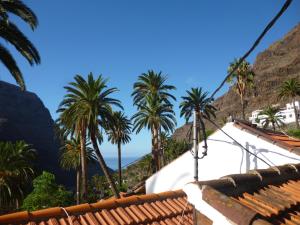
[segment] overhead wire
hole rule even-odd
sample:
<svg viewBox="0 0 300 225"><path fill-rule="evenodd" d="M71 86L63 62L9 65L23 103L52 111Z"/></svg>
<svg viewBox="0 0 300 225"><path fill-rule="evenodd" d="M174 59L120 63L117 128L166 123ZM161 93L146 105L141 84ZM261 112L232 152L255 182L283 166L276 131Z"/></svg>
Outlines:
<svg viewBox="0 0 300 225"><path fill-rule="evenodd" d="M236 70L241 64L254 50L258 45L263 38L276 22L288 8L293 0L286 0L284 4L280 10L274 17L267 25L259 36L255 41L249 50L240 58L238 62L235 66L230 73L228 73L224 80L221 83L212 94L209 98L213 99L217 92L221 89L228 79Z"/></svg>
<svg viewBox="0 0 300 225"><path fill-rule="evenodd" d="M209 98L213 100L217 92L219 92L224 85L228 79L238 68L241 64L254 50L258 45L263 38L276 22L283 14L288 8L293 0L286 0L284 4L279 11L267 25L261 33L247 52L240 58L238 62L231 71L227 74L225 78L212 94ZM222 130L218 125L213 122L208 118L205 118L216 126L224 133L238 144L244 149L251 154L258 158L265 163L270 166L266 161L260 158L248 150L229 135ZM206 139L207 139L205 131L205 127L204 122L202 126L201 125L202 130L204 142L204 146L203 146L205 149L203 153L202 152L202 157L198 157L198 159L200 159L204 158L207 154L207 144Z"/></svg>

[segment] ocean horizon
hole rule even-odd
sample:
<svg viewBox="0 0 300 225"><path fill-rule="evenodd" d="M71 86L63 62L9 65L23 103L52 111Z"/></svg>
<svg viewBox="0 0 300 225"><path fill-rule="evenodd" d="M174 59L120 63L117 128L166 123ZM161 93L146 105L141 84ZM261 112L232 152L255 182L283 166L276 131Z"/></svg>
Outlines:
<svg viewBox="0 0 300 225"><path fill-rule="evenodd" d="M104 159L106 160L105 161L108 167L114 170L117 170L118 168L118 158L116 157L108 157ZM124 157L121 162L122 166L123 167L127 166L138 159L140 157Z"/></svg>

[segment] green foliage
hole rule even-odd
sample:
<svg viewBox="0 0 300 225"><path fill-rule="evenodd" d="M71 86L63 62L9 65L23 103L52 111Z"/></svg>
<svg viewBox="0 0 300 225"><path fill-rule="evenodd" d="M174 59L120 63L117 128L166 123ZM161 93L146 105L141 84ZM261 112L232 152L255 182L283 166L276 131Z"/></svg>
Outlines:
<svg viewBox="0 0 300 225"><path fill-rule="evenodd" d="M30 42L20 29L16 26L11 18L16 17L24 21L33 30L37 27L38 21L36 16L33 11L20 1L5 1L1 0L0 3L0 29L1 31L0 36L5 42L10 44L27 60L30 65L39 64L40 62L40 57L38 52L34 45ZM0 43L0 60L3 64L8 70L16 81L19 86L24 90L25 88L25 84L22 73L19 68L15 60L9 50ZM9 16L13 15L13 17Z"/></svg>
<svg viewBox="0 0 300 225"><path fill-rule="evenodd" d="M284 125L283 120L282 122L283 117L282 115L278 115L278 113L280 110L279 108L270 106L267 106L263 111L259 113L259 115L263 115L264 117L265 118L261 118L262 124L265 129L271 125L274 131L275 131L276 127L280 128Z"/></svg>
<svg viewBox="0 0 300 225"><path fill-rule="evenodd" d="M14 207L13 204L22 200L24 196L24 189L29 186L34 174L33 165L36 155L36 151L23 141L17 141L16 143L8 142L0 142L0 208L5 208Z"/></svg>
<svg viewBox="0 0 300 225"><path fill-rule="evenodd" d="M300 129L291 129L287 131L288 135L289 135L296 138L300 139Z"/></svg>
<svg viewBox="0 0 300 225"><path fill-rule="evenodd" d="M123 112L119 111L115 112L113 112L113 121L114 121L109 128L107 132L108 136L108 140L113 144L126 144L126 143L130 142L131 138L130 139L131 127L131 123L129 119L125 116Z"/></svg>
<svg viewBox="0 0 300 225"><path fill-rule="evenodd" d="M108 127L112 127L111 123L113 123L113 107L123 108L120 101L110 96L117 91L117 88L108 88L107 83L107 79L104 79L101 74L95 79L91 72L86 79L79 75L74 76L75 80L65 87L67 93L59 106L58 112L60 113L60 122L65 128L67 132L81 138L81 146L86 145L86 137L88 137L92 143L96 155L99 160L98 161L102 170L111 184L111 188L115 190L113 181L110 179L108 171L98 146L103 140L102 132L100 126L106 130ZM84 200L87 193L87 176L85 150L83 146L81 149L81 159L82 193ZM117 195L116 191L113 192Z"/></svg>
<svg viewBox="0 0 300 225"><path fill-rule="evenodd" d="M88 190L88 201L91 202L96 202L102 199L104 199L110 197L114 195L107 180L105 176L101 176L97 174L91 178L91 179L89 183ZM121 187L117 186L118 189L116 190L119 192L127 192L127 187L126 183L123 183ZM113 180L117 180L117 174L113 174Z"/></svg>
<svg viewBox="0 0 300 225"><path fill-rule="evenodd" d="M183 141L184 142L178 141L174 141L176 140L168 139L164 148L164 158L165 164L167 164L171 162L175 159L177 158L191 148L191 145Z"/></svg>
<svg viewBox="0 0 300 225"><path fill-rule="evenodd" d="M296 78L292 78L292 79L287 80L281 85L278 96L280 99L285 98L295 98L296 96L300 96L300 83Z"/></svg>
<svg viewBox="0 0 300 225"><path fill-rule="evenodd" d="M63 169L67 170L71 170L71 169L75 170L79 170L80 168L80 148L81 148L79 139L71 138L72 139L65 140L65 141L64 145L60 148L61 153L60 160L60 165ZM90 145L90 142L87 142L85 146L87 162L94 162L96 161L96 157L94 153L94 150L87 145Z"/></svg>
<svg viewBox="0 0 300 225"><path fill-rule="evenodd" d="M56 184L55 180L55 176L49 172L43 171L42 175L41 175L34 179L33 184L34 189L24 200L22 207L22 209L31 211L44 208L62 206L66 206L72 204L72 193L66 190L64 186Z"/></svg>
<svg viewBox="0 0 300 225"><path fill-rule="evenodd" d="M188 121L192 115L194 110L199 114L198 117L199 120L199 116L208 118L215 117L215 113L216 109L211 103L212 103L212 99L208 97L208 92L204 92L201 88L191 88L191 90L186 91L187 95L186 96L182 96L182 100L184 100L180 103L180 107L181 111L180 114L181 118L183 116L186 120L187 123Z"/></svg>
<svg viewBox="0 0 300 225"><path fill-rule="evenodd" d="M228 79L227 82L233 85L234 89L239 96L241 101L242 111L242 117L245 121L245 100L244 100L247 90L250 89L254 88L254 80L255 74L250 63L245 60L242 61L242 62L235 71ZM230 63L228 70L228 73L231 73L238 64L240 60L239 57L238 59L234 59L234 61Z"/></svg>
<svg viewBox="0 0 300 225"><path fill-rule="evenodd" d="M287 98L291 98L293 102L294 112L294 113L296 120L295 122L298 130L300 127L299 120L297 119L298 117L298 111L295 106L295 98L298 96L300 96L300 83L296 78L292 78L287 80L281 85L278 96L281 99Z"/></svg>

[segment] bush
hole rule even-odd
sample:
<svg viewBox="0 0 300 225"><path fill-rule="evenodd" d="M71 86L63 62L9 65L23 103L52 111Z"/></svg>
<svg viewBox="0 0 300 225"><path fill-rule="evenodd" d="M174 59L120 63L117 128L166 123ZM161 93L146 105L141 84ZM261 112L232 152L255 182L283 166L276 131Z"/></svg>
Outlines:
<svg viewBox="0 0 300 225"><path fill-rule="evenodd" d="M43 171L42 175L39 176L33 180L33 186L34 188L32 192L25 198L23 203L22 208L23 209L31 211L44 208L60 206L66 206L72 204L72 193L66 190L64 186L55 183L55 176L48 172Z"/></svg>
<svg viewBox="0 0 300 225"><path fill-rule="evenodd" d="M287 131L288 135L292 136L296 138L299 138L300 140L300 129L291 129Z"/></svg>

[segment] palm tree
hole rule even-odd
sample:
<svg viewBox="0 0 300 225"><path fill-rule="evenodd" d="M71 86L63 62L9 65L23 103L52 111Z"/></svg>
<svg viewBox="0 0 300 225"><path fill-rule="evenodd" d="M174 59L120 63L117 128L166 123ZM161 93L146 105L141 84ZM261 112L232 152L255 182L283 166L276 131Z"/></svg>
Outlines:
<svg viewBox="0 0 300 225"><path fill-rule="evenodd" d="M36 156L36 151L23 141L17 141L16 143L8 142L0 142L0 199L0 207L10 207L14 205L18 207L19 201L24 198L24 193L23 191L32 179L34 174L33 163Z"/></svg>
<svg viewBox="0 0 300 225"><path fill-rule="evenodd" d="M147 104L149 109L150 105L159 105L161 104L172 108L171 100L176 100L176 98L168 92L176 89L174 86L166 84L167 78L166 76L162 75L162 72L157 73L150 69L147 73L143 73L138 77L138 81L134 83L134 90L132 94L133 98L134 105L136 105L138 110L139 110ZM152 140L152 153L157 155L157 154L161 153L160 150L161 143L160 142L161 138L160 137L160 133L162 132L160 123L155 126L151 128ZM161 164L157 161L155 163L157 167L152 167L157 170L158 170ZM151 99L152 103L147 102L147 98ZM153 159L158 159L160 158L153 155ZM164 157L160 154L161 155L161 159ZM153 102L157 101L157 103Z"/></svg>
<svg viewBox="0 0 300 225"><path fill-rule="evenodd" d="M231 76L228 78L227 82L234 85L234 88L238 95L239 95L242 108L242 117L244 121L245 119L245 100L244 100L246 93L247 89L249 88L249 89L254 87L254 78L255 74L252 69L250 63L244 60ZM231 73L241 59L234 59L234 61L229 65L228 72Z"/></svg>
<svg viewBox="0 0 300 225"><path fill-rule="evenodd" d="M200 116L202 118L206 118L210 119L211 117L215 117L215 113L216 109L212 104L212 99L208 97L208 92L203 92L202 88L191 88L191 90L190 91L186 91L187 95L181 97L183 100L180 105L181 110L180 114L181 118L183 115L186 120L187 123L192 115L193 111L196 111L197 116L199 121Z"/></svg>
<svg viewBox="0 0 300 225"><path fill-rule="evenodd" d="M119 181L119 185L120 189L122 185L122 177L121 156L121 144L125 144L129 142L130 142L131 139L129 135L130 135L131 131L131 124L129 119L125 116L123 112L119 111L113 113L113 117L114 121L111 128L108 131L108 136L109 142L110 140L112 144L117 144L118 150L118 165Z"/></svg>
<svg viewBox="0 0 300 225"><path fill-rule="evenodd" d="M5 42L9 43L28 61L30 65L39 64L40 62L40 57L38 52L36 48L10 19L10 15L17 16L30 26L33 31L38 25L38 20L36 16L32 10L25 5L22 1L18 0L10 1L12 0L0 0L0 36ZM27 89L26 88L22 73L19 68L14 58L8 49L2 44L0 44L0 60L8 70L21 88L23 90Z"/></svg>
<svg viewBox="0 0 300 225"><path fill-rule="evenodd" d="M201 127L203 135L207 135L204 129L203 117L204 118L210 119L211 117L215 117L215 113L216 109L212 104L212 99L208 97L208 92L203 92L202 88L193 88L189 91L186 91L187 95L182 97L183 101L181 102L179 107L181 108L180 117L184 116L186 120L187 123L194 112L195 113L194 130L194 145L198 147L198 142L201 138L200 137L200 133L198 127L199 123Z"/></svg>
<svg viewBox="0 0 300 225"><path fill-rule="evenodd" d="M152 96L156 96L160 99L162 99L165 103L170 104L171 104L170 99L175 101L176 99L173 95L168 92L174 90L176 90L175 86L169 85L164 83L167 81L167 77L163 75L162 76L162 72L157 73L152 70L150 70L146 73L144 73L139 76L137 82L135 82L133 86L134 90L132 94L133 98L134 105L138 106L146 104L146 96L150 95Z"/></svg>
<svg viewBox="0 0 300 225"><path fill-rule="evenodd" d="M175 128L176 122L175 114L173 110L172 105L166 103L161 99L159 100L155 97L148 95L145 99L146 105L139 105L139 111L132 116L134 126L133 127L133 131L137 131L135 132L138 133L144 128L146 128L151 131L152 137L152 147L153 169L157 171L160 166L159 158L157 148L158 150L158 143L157 139L158 133L159 128L162 128L166 132L173 132Z"/></svg>
<svg viewBox="0 0 300 225"><path fill-rule="evenodd" d="M68 170L75 170L76 172L76 201L78 205L80 202L80 185L81 173L80 152L81 148L80 141L79 139L72 138L70 139L65 141L65 143L61 148L60 164L63 169ZM94 162L96 159L93 149L89 147L90 143L86 143L85 150L86 148L86 154L87 162Z"/></svg>
<svg viewBox="0 0 300 225"><path fill-rule="evenodd" d="M110 97L111 94L118 90L115 88L107 88L107 80L103 79L102 74L95 80L91 72L86 80L79 75L74 76L75 82L71 82L69 86L65 87L68 93L65 98L61 103L58 111L62 113L60 117L62 122L68 128L74 130L74 134L80 134L82 174L86 173L86 166L82 166L86 163L85 150L86 136L91 140L98 161L110 185L115 196L119 199L119 194L113 181L99 148L98 143L102 143L102 134L99 127L106 129L112 125L109 124L113 122L112 110L112 106L122 108L119 100ZM86 194L87 189L86 176L83 176L83 181L84 183L82 191Z"/></svg>
<svg viewBox="0 0 300 225"><path fill-rule="evenodd" d="M268 106L261 112L258 114L264 116L264 118L261 118L263 127L266 128L271 124L274 131L276 130L276 126L279 128L283 126L284 125L283 120L282 122L283 117L282 115L278 115L278 113L280 110L280 109L276 107Z"/></svg>
<svg viewBox="0 0 300 225"><path fill-rule="evenodd" d="M296 106L295 105L295 98L298 96L300 96L300 83L295 77L284 82L280 88L280 91L278 96L280 99L287 98L291 98L292 100L294 111L295 116L295 120L297 128L298 129L300 128L299 123L298 115Z"/></svg>

